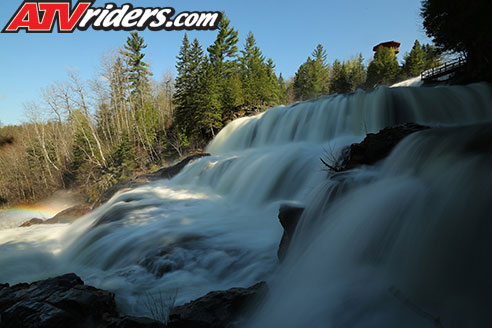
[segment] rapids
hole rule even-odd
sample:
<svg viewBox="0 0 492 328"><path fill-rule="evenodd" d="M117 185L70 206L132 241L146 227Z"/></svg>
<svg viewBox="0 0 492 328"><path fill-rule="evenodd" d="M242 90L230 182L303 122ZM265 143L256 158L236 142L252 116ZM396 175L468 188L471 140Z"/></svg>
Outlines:
<svg viewBox="0 0 492 328"><path fill-rule="evenodd" d="M149 294L176 295L176 303L180 304L214 290L249 286L261 280L268 280L272 291L249 320L248 327L434 327L433 318L439 317L444 327L490 326L492 319L485 315L490 308L492 235L490 219L492 210L492 122L492 87L486 83L466 86L424 88L414 87L379 88L371 92L358 91L348 95L335 95L286 107L278 107L253 117L239 119L226 126L206 149L213 155L188 164L178 176L116 195L99 209L70 225L36 226L25 228L4 227L0 232L0 282L12 283L37 280L68 272L75 272L87 283L116 293L119 306L128 314L149 315L144 303ZM318 158L337 156L344 147L386 127L405 122L414 122L437 127L405 138L387 158L373 167L364 167L330 177ZM286 202L307 204L286 261L280 267L275 254L283 231L276 217L279 205Z"/></svg>

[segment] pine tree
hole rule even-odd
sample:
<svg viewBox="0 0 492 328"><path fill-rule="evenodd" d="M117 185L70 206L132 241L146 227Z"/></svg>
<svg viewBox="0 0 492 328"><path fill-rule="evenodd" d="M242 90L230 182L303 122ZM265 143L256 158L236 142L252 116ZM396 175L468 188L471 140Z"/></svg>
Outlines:
<svg viewBox="0 0 492 328"><path fill-rule="evenodd" d="M220 23L219 22L217 37L213 44L207 48L211 65L216 69L216 73L221 77L224 71L230 69L237 56L238 48L237 49L238 37L238 32L232 27L230 27L230 20L223 13Z"/></svg>
<svg viewBox="0 0 492 328"><path fill-rule="evenodd" d="M126 60L127 68L131 90L132 97L139 105L143 105L144 96L148 94L150 90L149 80L151 75L152 75L148 68L148 64L143 61L145 54L141 51L148 46L144 43L144 39L136 32L132 32L128 38L122 52Z"/></svg>
<svg viewBox="0 0 492 328"><path fill-rule="evenodd" d="M364 87L366 82L367 75L367 71L364 65L364 60L362 54L359 54L359 56L350 60L348 60L345 64L348 70L349 80L351 87L351 92L356 90Z"/></svg>
<svg viewBox="0 0 492 328"><path fill-rule="evenodd" d="M222 127L222 112L217 90L219 82L215 73L214 68L208 59L203 57L201 64L201 71L199 74L199 79L195 93L194 100L194 115L196 127L194 134L195 136L199 136L201 141L207 142L215 136L217 131Z"/></svg>
<svg viewBox="0 0 492 328"><path fill-rule="evenodd" d="M236 70L231 73L231 76L227 80L222 90L222 96L221 101L224 111L230 111L239 107L244 104L244 98L243 87L239 70Z"/></svg>
<svg viewBox="0 0 492 328"><path fill-rule="evenodd" d="M241 51L242 55L240 59L241 63L242 83L243 85L245 104L254 106L261 105L265 100L263 88L267 83L268 78L265 63L264 64L265 59L256 43L253 33L249 31L243 51Z"/></svg>
<svg viewBox="0 0 492 328"><path fill-rule="evenodd" d="M175 112L175 116L174 120L179 134L183 134L189 137L192 133L193 125L193 93L198 79L197 74L197 65L192 63L192 53L187 34L185 33L179 55L178 54L176 67L178 74L176 80L176 90L174 96Z"/></svg>
<svg viewBox="0 0 492 328"><path fill-rule="evenodd" d="M385 47L379 47L376 52L374 58L371 62L368 67L367 78L367 87L372 88L376 87L380 85L389 85L393 83L398 79L400 72L400 68L397 60L396 55L393 49Z"/></svg>
<svg viewBox="0 0 492 328"><path fill-rule="evenodd" d="M349 73L347 67L345 63L342 64L337 58L332 65L332 71L330 83L330 91L333 93L346 93L352 91L351 85L349 79Z"/></svg>
<svg viewBox="0 0 492 328"><path fill-rule="evenodd" d="M423 25L426 33L441 52L452 52L466 55L467 65L467 78L470 80L492 80L492 32L490 20L490 14L492 7L490 0L474 0L473 2L460 0L422 0L421 15L423 19Z"/></svg>
<svg viewBox="0 0 492 328"><path fill-rule="evenodd" d="M279 98L278 100L279 104L288 104L288 85L283 77L282 73L280 73L278 78L278 82Z"/></svg>
<svg viewBox="0 0 492 328"><path fill-rule="evenodd" d="M433 68L441 65L442 63L442 55L440 51L434 46L429 44L425 44L421 46L424 53L424 68L425 70Z"/></svg>
<svg viewBox="0 0 492 328"><path fill-rule="evenodd" d="M220 22L216 39L212 45L207 48L210 63L207 67L209 77L214 79L214 85L217 95L213 95L213 102L219 100L219 107L220 115L223 116L225 112L229 111L242 104L243 100L241 83L238 79L239 70L238 66L237 57L238 50L237 46L238 40L238 32L232 27L230 27L230 20L223 14Z"/></svg>
<svg viewBox="0 0 492 328"><path fill-rule="evenodd" d="M425 54L418 40L416 40L410 52L404 56L404 63L402 69L403 73L405 77L414 77L420 75L425 69Z"/></svg>
<svg viewBox="0 0 492 328"><path fill-rule="evenodd" d="M327 57L326 52L321 45L318 45L312 53L312 58L309 56L305 63L301 65L296 73L294 80L294 90L297 100L306 100L319 97L329 93L329 67L326 62Z"/></svg>

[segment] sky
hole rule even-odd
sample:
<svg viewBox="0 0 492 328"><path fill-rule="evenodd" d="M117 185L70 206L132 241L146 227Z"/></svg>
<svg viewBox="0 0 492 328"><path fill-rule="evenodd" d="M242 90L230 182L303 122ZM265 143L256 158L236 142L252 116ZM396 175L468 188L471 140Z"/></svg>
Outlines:
<svg viewBox="0 0 492 328"><path fill-rule="evenodd" d="M177 11L225 11L233 26L239 31L240 42L239 49L243 47L245 38L250 30L254 33L258 45L266 57L274 59L277 74L281 73L286 78L293 76L299 67L313 51L317 44L322 44L327 52L329 64L336 59L347 59L362 53L367 65L373 55L372 46L384 41L396 40L402 43L398 57L401 62L405 52L410 51L415 40L425 43L429 43L422 26L422 20L420 16L420 0L298 0L147 0L103 1L97 0L93 6L102 7L109 1L117 4L130 3L135 6L172 7ZM0 33L0 121L5 125L25 122L24 104L39 101L42 89L58 81L66 81L68 70L75 70L84 80L98 77L103 55L121 47L125 42L129 32L119 31L96 31L89 29L68 34L27 34L23 31L15 34ZM149 63L156 79L160 80L166 70L175 73L175 64L184 33L183 31L139 31L147 44L145 60ZM5 0L0 3L0 29L4 28L23 0ZM198 38L204 49L214 41L217 31L190 31L189 38Z"/></svg>

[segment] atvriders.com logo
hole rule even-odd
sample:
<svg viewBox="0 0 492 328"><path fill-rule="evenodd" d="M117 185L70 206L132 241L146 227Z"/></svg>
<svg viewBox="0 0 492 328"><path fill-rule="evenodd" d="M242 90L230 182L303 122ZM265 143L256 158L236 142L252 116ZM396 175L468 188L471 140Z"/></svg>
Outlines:
<svg viewBox="0 0 492 328"><path fill-rule="evenodd" d="M155 31L164 30L213 30L218 28L222 13L217 11L200 12L196 11L192 12L184 11L175 16L175 10L170 7L161 8L157 7L133 7L129 2L118 7L115 3L107 3L101 8L93 8L94 0L78 1L74 8L70 0L60 1L49 1L43 0L39 1L25 0L2 31L2 33L16 33L23 29L28 33L51 33L56 25L59 33L71 33L76 29L84 31L91 27L95 30L114 31L122 30L126 31L143 30L147 29Z"/></svg>

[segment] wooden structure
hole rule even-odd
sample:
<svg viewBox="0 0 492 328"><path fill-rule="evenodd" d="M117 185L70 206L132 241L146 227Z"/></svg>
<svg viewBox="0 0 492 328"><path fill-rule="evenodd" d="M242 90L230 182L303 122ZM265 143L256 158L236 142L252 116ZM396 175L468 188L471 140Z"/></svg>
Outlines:
<svg viewBox="0 0 492 328"><path fill-rule="evenodd" d="M386 41L388 42L383 42L373 47L373 51L375 51L376 52L379 47L384 47L389 48L394 50L395 54L398 54L399 52L399 48L401 44L400 42L394 41Z"/></svg>
<svg viewBox="0 0 492 328"><path fill-rule="evenodd" d="M460 58L447 62L443 65L427 70L421 73L421 78L424 83L430 83L439 81L438 79L443 77L449 75L453 74L464 69L466 62L465 58L460 57Z"/></svg>

